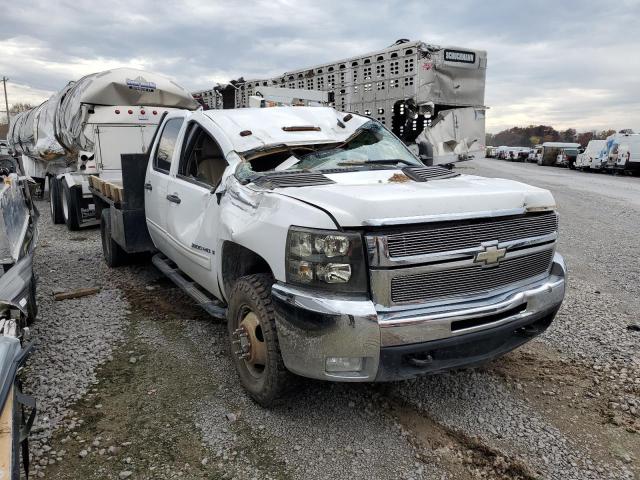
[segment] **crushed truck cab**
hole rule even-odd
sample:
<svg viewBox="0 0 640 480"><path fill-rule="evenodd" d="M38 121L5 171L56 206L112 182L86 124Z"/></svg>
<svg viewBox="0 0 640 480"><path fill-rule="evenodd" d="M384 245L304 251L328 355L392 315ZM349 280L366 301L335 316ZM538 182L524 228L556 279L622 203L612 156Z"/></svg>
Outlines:
<svg viewBox="0 0 640 480"><path fill-rule="evenodd" d="M149 237L159 253L153 261L181 285L205 306L217 302L218 313L226 315L234 361L243 384L256 401L269 405L284 389L289 372L311 378L340 381L388 381L482 363L508 352L547 329L564 299L565 265L556 250L557 216L551 192L513 181L464 175L439 167L426 167L384 126L371 118L320 107L278 107L274 108L171 112L164 118L152 144L144 184L144 208Z"/></svg>

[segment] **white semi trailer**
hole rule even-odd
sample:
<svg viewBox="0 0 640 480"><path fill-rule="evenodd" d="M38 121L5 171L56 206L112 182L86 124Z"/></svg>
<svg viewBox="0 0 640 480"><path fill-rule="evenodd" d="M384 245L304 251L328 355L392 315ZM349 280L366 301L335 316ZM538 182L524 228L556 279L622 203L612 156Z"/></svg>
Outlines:
<svg viewBox="0 0 640 480"><path fill-rule="evenodd" d="M48 177L52 221L56 223L66 223L69 229L76 230L82 226L96 224L94 204L88 186L88 176L95 175L116 183L121 183L120 154L125 153L145 153L162 114L175 109L198 109L198 104L186 90L171 80L159 74L132 69L121 68L88 75L70 84L39 106L15 117L10 128L8 141L13 153L20 156L27 175L38 181L42 192Z"/></svg>
<svg viewBox="0 0 640 480"><path fill-rule="evenodd" d="M290 71L273 78L234 81L229 84L216 86L212 90L194 93L195 98L212 108L238 108L250 106L250 98L261 93L262 89L274 87L325 91L330 93L329 105L339 110L363 115L379 121L414 149L425 164L448 164L475 157L483 157L485 153L485 115L484 96L487 58L486 51L465 48L436 46L419 41L400 40L388 48L350 58Z"/></svg>

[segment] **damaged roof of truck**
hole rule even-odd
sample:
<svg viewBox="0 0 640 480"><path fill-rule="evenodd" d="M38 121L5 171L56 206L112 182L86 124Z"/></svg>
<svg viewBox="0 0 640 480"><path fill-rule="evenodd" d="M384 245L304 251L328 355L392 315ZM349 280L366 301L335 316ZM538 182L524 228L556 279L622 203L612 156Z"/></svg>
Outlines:
<svg viewBox="0 0 640 480"><path fill-rule="evenodd" d="M258 149L271 145L290 145L314 143L332 143L344 141L370 119L357 115L347 114L328 107L300 107L247 108L220 110L211 110L202 112L224 131L233 145L235 151L240 153Z"/></svg>

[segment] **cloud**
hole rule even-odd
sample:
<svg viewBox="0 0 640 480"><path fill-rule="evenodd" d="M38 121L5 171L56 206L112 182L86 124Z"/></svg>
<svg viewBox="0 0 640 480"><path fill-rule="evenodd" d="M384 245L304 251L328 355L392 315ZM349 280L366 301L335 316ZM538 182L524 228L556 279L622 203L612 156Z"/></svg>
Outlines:
<svg viewBox="0 0 640 480"><path fill-rule="evenodd" d="M488 50L486 98L488 131L494 131L511 126L544 123L561 128L640 128L638 92L640 37L634 34L640 13L640 1L622 0L615 3L587 0L513 2L505 0L364 1L256 0L233 2L195 0L154 2L150 0L60 1L22 0L4 8L3 28L0 32L0 73L11 77L11 101L40 101L72 80L86 74L117 66L129 66L162 72L191 90L210 88L213 83L239 77L259 78L383 48L400 38L419 39L428 42Z"/></svg>

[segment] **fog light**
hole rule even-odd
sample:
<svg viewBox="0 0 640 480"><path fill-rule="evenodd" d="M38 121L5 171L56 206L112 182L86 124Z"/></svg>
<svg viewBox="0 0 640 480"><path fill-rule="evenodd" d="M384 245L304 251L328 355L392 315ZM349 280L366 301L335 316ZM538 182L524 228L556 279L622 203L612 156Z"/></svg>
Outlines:
<svg viewBox="0 0 640 480"><path fill-rule="evenodd" d="M363 362L361 357L326 357L326 363L325 368L326 372L357 372L362 370L362 366Z"/></svg>

